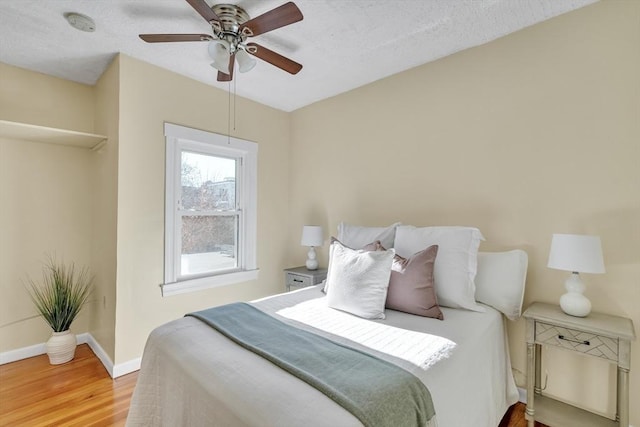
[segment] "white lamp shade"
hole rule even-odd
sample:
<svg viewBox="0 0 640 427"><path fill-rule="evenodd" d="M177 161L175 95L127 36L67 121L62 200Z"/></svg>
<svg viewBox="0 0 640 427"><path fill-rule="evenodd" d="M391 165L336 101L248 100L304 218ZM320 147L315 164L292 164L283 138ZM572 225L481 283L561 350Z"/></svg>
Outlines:
<svg viewBox="0 0 640 427"><path fill-rule="evenodd" d="M599 236L565 234L553 234L548 263L549 268L582 273L605 273L605 269L601 245L601 241Z"/></svg>
<svg viewBox="0 0 640 427"><path fill-rule="evenodd" d="M301 243L302 246L306 246L315 247L322 246L323 242L323 231L321 226L312 226L305 225L303 228Z"/></svg>
<svg viewBox="0 0 640 427"><path fill-rule="evenodd" d="M257 61L249 55L246 51L242 50L238 50L235 56L238 63L238 71L242 73L248 72L255 67Z"/></svg>
<svg viewBox="0 0 640 427"><path fill-rule="evenodd" d="M212 40L208 46L208 50L209 54L214 61L210 65L214 68L228 75L230 71L229 68L230 57L229 48L230 48L229 43L225 40Z"/></svg>

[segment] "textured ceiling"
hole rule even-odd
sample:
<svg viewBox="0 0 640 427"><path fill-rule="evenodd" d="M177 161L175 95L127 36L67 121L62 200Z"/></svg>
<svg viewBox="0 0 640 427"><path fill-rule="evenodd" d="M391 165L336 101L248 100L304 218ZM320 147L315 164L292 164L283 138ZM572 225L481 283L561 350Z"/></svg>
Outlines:
<svg viewBox="0 0 640 427"><path fill-rule="evenodd" d="M304 15L304 20L257 37L253 40L304 65L302 71L294 76L259 60L256 68L245 74L235 73L237 94L284 111L290 111L467 48L482 44L523 28L592 3L597 0L294 0ZM94 84L114 57L119 52L226 90L230 84L217 82L205 42L148 44L138 38L138 33L212 33L209 24L183 0L0 0L0 62L87 84ZM77 12L93 17L97 30L92 33L78 31L70 26L62 16L67 12ZM236 3L254 17L282 4L287 0L241 0Z"/></svg>

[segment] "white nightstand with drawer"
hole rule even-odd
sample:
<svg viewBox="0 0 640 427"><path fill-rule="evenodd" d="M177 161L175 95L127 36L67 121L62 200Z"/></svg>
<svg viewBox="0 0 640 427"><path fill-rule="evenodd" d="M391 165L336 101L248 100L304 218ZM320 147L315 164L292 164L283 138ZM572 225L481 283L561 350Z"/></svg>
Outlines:
<svg viewBox="0 0 640 427"><path fill-rule="evenodd" d="M305 287L316 285L326 279L327 273L327 269L319 268L316 270L309 270L303 266L302 267L290 268L284 270L286 288L287 292Z"/></svg>
<svg viewBox="0 0 640 427"><path fill-rule="evenodd" d="M527 360L527 403L526 416L529 427L534 427L534 420L552 426L629 426L629 382L630 358L630 342L636 338L631 319L594 312L583 318L566 315L557 305L541 303L533 303L523 314L526 320ZM606 360L617 365L617 414L615 421L554 400L541 394L540 377L541 349L543 345L554 346Z"/></svg>

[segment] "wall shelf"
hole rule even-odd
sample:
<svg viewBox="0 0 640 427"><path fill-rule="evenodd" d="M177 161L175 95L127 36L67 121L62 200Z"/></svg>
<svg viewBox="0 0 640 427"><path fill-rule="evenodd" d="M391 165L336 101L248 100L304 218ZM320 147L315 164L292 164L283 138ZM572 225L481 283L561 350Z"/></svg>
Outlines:
<svg viewBox="0 0 640 427"><path fill-rule="evenodd" d="M0 120L0 137L46 143L64 145L96 150L103 146L108 136L75 131L10 121Z"/></svg>

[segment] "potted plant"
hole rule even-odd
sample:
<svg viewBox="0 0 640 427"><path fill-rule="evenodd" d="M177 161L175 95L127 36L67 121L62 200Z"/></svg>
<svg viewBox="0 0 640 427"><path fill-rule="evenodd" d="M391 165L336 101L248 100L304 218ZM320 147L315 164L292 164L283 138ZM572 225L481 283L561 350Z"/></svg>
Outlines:
<svg viewBox="0 0 640 427"><path fill-rule="evenodd" d="M76 337L69 329L71 324L86 303L90 294L93 278L89 276L88 268L83 268L77 273L73 263L68 266L51 258L43 268L42 281L38 282L28 279L27 286L29 294L39 313L53 330L52 335L46 344L47 353L51 364L60 364L65 363L73 359L77 344Z"/></svg>

